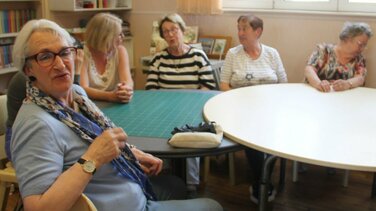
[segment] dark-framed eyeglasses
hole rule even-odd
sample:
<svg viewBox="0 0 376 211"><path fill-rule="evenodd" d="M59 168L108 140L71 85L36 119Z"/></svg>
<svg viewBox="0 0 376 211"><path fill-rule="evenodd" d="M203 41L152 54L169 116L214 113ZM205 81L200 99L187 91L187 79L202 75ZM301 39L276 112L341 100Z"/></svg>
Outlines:
<svg viewBox="0 0 376 211"><path fill-rule="evenodd" d="M174 35L177 34L178 30L179 32L179 27L173 27L170 29L163 29L162 32L164 36L171 34L170 33Z"/></svg>
<svg viewBox="0 0 376 211"><path fill-rule="evenodd" d="M58 56L64 61L69 61L72 59L73 59L77 52L77 48L75 47L66 47L62 49L57 53L55 53L50 51L46 51L40 52L31 56L26 57L25 60L26 61L30 59L34 59L37 63L39 65L42 67L47 67L51 65L55 62L56 56Z"/></svg>

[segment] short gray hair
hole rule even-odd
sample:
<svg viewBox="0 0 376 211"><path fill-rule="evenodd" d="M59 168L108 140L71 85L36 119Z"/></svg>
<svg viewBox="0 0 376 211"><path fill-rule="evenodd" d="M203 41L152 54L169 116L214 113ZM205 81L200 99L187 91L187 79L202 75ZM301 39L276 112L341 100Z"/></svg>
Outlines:
<svg viewBox="0 0 376 211"><path fill-rule="evenodd" d="M359 22L345 22L342 30L340 34L339 33L339 37L341 41L345 41L349 39L353 38L357 36L365 34L369 39L373 34L372 31L370 27L367 23Z"/></svg>
<svg viewBox="0 0 376 211"><path fill-rule="evenodd" d="M12 57L13 59L14 65L18 70L23 71L25 63L25 59L29 52L28 45L28 41L30 37L34 32L39 31L48 31L62 38L67 41L69 46L73 46L74 41L67 31L54 22L49 20L43 19L33 20L29 21L24 25L16 38L13 49Z"/></svg>
<svg viewBox="0 0 376 211"><path fill-rule="evenodd" d="M163 35L163 33L162 26L164 22L171 22L179 25L180 28L182 32L184 32L186 28L186 25L181 16L175 13L168 15L162 18L159 23L159 32L161 37L164 38Z"/></svg>

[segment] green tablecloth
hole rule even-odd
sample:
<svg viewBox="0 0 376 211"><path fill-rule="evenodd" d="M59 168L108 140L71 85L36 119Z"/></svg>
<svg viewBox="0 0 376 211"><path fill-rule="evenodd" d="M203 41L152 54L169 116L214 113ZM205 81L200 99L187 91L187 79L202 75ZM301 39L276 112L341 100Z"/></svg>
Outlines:
<svg viewBox="0 0 376 211"><path fill-rule="evenodd" d="M171 137L171 131L176 127L180 127L186 124L196 125L203 121L202 112L203 107L207 100L214 96L218 92L208 92L179 90L169 91L150 91L136 90L132 101L128 104L110 104L101 110L118 126L123 128L129 136L148 137L165 138L167 139Z"/></svg>

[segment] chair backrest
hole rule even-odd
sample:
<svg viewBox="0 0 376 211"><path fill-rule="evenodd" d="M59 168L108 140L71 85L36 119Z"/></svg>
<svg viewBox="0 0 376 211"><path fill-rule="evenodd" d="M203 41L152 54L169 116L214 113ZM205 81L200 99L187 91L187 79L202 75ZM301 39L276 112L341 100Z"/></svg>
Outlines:
<svg viewBox="0 0 376 211"><path fill-rule="evenodd" d="M91 200L84 194L82 194L80 198L77 201L70 211L97 211L96 207L95 206Z"/></svg>
<svg viewBox="0 0 376 211"><path fill-rule="evenodd" d="M6 134L5 133L5 123L7 119L7 96L5 95L0 95L0 135Z"/></svg>
<svg viewBox="0 0 376 211"><path fill-rule="evenodd" d="M6 128L5 124L8 116L7 113L7 96L5 95L0 95L0 160L6 158L5 147L5 134Z"/></svg>
<svg viewBox="0 0 376 211"><path fill-rule="evenodd" d="M213 74L216 85L216 89L219 90L220 90L220 78L221 70L224 64L224 61L222 60L210 60L213 71Z"/></svg>

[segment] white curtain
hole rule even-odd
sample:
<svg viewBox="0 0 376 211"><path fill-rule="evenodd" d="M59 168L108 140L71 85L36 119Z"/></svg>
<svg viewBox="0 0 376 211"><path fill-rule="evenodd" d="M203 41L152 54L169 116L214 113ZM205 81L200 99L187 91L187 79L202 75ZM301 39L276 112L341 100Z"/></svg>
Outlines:
<svg viewBox="0 0 376 211"><path fill-rule="evenodd" d="M222 0L177 0L178 11L181 13L186 14L203 14L207 15L222 14Z"/></svg>

